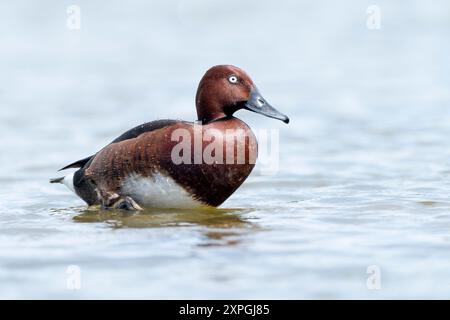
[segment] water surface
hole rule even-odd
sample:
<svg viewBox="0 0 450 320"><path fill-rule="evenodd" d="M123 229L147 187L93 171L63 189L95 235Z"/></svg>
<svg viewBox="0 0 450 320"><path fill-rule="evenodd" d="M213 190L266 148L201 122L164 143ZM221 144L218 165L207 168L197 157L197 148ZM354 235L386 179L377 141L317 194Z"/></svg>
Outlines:
<svg viewBox="0 0 450 320"><path fill-rule="evenodd" d="M113 1L105 5L79 0L83 23L80 31L69 31L65 25L67 4L48 0L37 3L22 1L0 5L0 144L0 298L423 298L448 298L450 294L450 68L449 59L450 7L446 1L377 2L382 11L381 30L366 29L366 7L372 4L359 1L301 3L297 1L228 1L222 4L208 1ZM242 111L237 114L254 129L280 129L279 171L272 175L263 175L259 165L241 188L217 211L150 210L137 214L89 209L63 186L47 184L49 178L58 176L56 169L93 153L126 130L141 123L159 118L195 119L194 97L197 83L207 68L219 63L232 63L248 71L267 100L292 119L289 125ZM81 269L81 290L67 288L68 267L74 265ZM373 291L367 284L369 266L376 266L381 272L381 288Z"/></svg>

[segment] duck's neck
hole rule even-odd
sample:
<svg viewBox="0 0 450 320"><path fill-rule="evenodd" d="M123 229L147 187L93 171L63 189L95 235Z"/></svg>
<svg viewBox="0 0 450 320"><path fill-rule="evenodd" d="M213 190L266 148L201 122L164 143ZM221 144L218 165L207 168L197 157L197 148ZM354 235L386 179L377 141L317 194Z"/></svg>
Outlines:
<svg viewBox="0 0 450 320"><path fill-rule="evenodd" d="M199 121L203 124L205 124L224 119L229 117L223 112L197 112L198 120Z"/></svg>
<svg viewBox="0 0 450 320"><path fill-rule="evenodd" d="M200 121L204 124L226 117L224 110L224 104L219 97L221 95L215 94L211 94L217 91L214 86L214 83L202 80L199 85L196 96L196 100L197 118Z"/></svg>

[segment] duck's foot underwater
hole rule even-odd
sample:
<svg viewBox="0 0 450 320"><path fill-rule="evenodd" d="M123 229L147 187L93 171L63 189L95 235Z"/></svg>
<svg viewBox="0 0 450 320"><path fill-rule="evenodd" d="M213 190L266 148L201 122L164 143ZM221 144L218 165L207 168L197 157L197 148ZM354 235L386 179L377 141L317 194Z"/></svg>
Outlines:
<svg viewBox="0 0 450 320"><path fill-rule="evenodd" d="M144 209L136 203L131 197L127 196L123 198L122 198L114 204L114 208L118 209L134 211L140 211Z"/></svg>
<svg viewBox="0 0 450 320"><path fill-rule="evenodd" d="M135 211L140 211L144 209L135 201L135 200L128 196L120 196L116 193L112 193L102 197L102 208L105 209L117 209Z"/></svg>

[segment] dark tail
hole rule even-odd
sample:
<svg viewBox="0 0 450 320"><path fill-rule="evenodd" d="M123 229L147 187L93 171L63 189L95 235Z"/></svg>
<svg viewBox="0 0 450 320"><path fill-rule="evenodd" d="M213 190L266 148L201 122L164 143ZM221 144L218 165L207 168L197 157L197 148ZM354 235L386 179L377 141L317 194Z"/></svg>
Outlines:
<svg viewBox="0 0 450 320"><path fill-rule="evenodd" d="M89 157L79 160L58 170L59 171L65 170L71 168L81 168L90 161L93 156L89 156Z"/></svg>
<svg viewBox="0 0 450 320"><path fill-rule="evenodd" d="M64 177L58 177L60 178L56 178L50 179L50 183L63 183Z"/></svg>

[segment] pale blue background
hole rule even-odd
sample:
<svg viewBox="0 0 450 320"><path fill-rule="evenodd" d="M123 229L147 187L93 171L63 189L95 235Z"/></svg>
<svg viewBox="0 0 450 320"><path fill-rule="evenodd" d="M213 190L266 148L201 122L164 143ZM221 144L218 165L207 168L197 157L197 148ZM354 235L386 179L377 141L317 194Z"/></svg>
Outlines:
<svg viewBox="0 0 450 320"><path fill-rule="evenodd" d="M450 90L450 6L448 1L376 1L382 12L380 30L368 30L366 25L368 1L135 1L2 1L0 7L0 298L448 298L450 293ZM281 140L280 171L274 176L260 176L257 171L223 207L247 209L234 214L239 223L205 223L205 219L180 217L182 224L171 224L172 214L157 223L124 220L126 224L142 228L120 228L114 219L92 223L76 223L73 219L83 211L84 204L62 187L46 183L62 165L93 153L129 127L158 118L195 119L194 96L199 79L210 66L226 62L246 69L267 99L292 119L288 125L245 112L237 114L254 128L279 128ZM73 263L82 269L82 289L74 292L66 289L66 268ZM366 267L375 264L382 269L382 289L375 292L366 288ZM66 28L66 7L77 3L81 9L81 31L71 31Z"/></svg>

